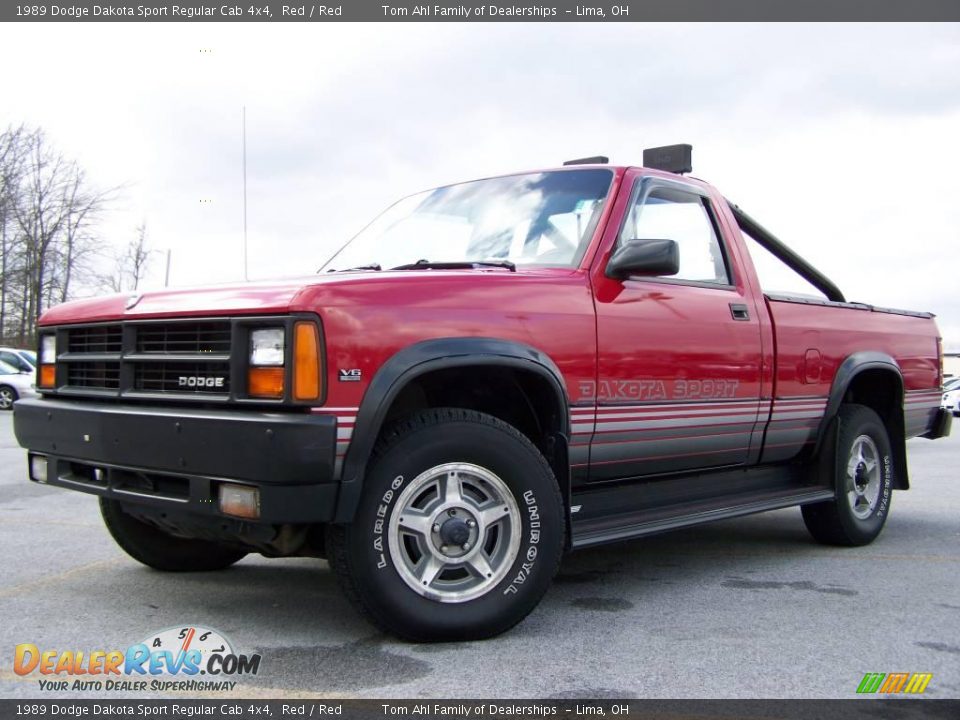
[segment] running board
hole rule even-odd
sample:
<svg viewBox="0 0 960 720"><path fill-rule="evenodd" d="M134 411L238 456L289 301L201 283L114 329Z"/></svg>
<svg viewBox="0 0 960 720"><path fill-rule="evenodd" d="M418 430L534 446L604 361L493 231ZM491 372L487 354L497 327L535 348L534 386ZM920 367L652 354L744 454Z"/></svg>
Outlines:
<svg viewBox="0 0 960 720"><path fill-rule="evenodd" d="M720 497L712 500L681 504L580 521L573 515L572 545L574 549L624 540L710 522L794 506L831 500L835 497L834 490L821 487L815 489L779 491L748 495Z"/></svg>

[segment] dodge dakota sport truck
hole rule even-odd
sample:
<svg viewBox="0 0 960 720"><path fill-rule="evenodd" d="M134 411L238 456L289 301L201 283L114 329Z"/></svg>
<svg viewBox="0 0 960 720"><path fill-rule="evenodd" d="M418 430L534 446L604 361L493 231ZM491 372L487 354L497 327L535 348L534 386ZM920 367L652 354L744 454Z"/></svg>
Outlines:
<svg viewBox="0 0 960 720"><path fill-rule="evenodd" d="M835 285L710 185L689 177L689 145L645 151L644 167L614 167L597 157L553 169L478 180L429 190L399 201L364 229L312 277L289 281L162 291L75 301L48 310L39 323L38 398L15 403L15 433L26 450L31 481L97 495L107 529L127 554L158 571L211 571L226 568L248 554L326 557L351 601L381 628L413 641L477 639L503 632L525 617L543 597L565 551L795 505L815 540L855 547L877 538L891 510L892 490L909 488L906 439L948 435L952 416L941 408L941 342L932 315L848 302ZM804 296L764 292L747 242L811 285Z"/></svg>

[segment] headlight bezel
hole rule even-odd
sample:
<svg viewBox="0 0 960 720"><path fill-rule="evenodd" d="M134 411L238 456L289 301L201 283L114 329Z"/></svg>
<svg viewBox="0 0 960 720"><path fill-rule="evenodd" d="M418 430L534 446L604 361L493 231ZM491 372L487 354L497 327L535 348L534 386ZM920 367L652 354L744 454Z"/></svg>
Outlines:
<svg viewBox="0 0 960 720"><path fill-rule="evenodd" d="M283 318L243 319L241 332L245 364L243 395L246 402L263 402L315 406L325 401L327 387L326 376L326 351L322 322L313 314L295 313ZM311 391L304 392L303 369L298 370L304 355L302 348L302 337L309 337L315 350L308 358L312 360L313 383L306 383ZM305 326L309 326L309 332L304 332Z"/></svg>
<svg viewBox="0 0 960 720"><path fill-rule="evenodd" d="M36 389L52 391L56 389L57 381L57 361L58 357L57 336L56 332L43 332L39 335L38 342L36 380Z"/></svg>

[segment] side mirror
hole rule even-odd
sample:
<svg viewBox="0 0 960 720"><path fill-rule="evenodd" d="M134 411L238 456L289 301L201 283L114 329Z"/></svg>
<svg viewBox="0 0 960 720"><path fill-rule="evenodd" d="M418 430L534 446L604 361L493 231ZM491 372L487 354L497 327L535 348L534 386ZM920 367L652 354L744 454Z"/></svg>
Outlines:
<svg viewBox="0 0 960 720"><path fill-rule="evenodd" d="M606 269L606 276L615 279L623 279L632 275L646 275L650 276L673 275L679 273L679 247L676 241L665 239L633 239L622 244L612 255Z"/></svg>

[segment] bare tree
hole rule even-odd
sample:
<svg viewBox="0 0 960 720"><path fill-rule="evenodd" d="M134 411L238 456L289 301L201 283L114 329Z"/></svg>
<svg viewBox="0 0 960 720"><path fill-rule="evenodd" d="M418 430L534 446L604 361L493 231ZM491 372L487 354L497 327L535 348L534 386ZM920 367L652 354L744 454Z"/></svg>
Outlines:
<svg viewBox="0 0 960 720"><path fill-rule="evenodd" d="M19 268L15 256L19 250L17 241L19 236L14 227L15 208L19 198L19 191L25 157L24 148L24 139L28 132L21 126L16 128L12 127L0 134L0 340L7 335L12 297L16 292L18 272Z"/></svg>
<svg viewBox="0 0 960 720"><path fill-rule="evenodd" d="M31 343L35 335L37 319L46 308L68 299L81 274L81 284L91 284L95 244L94 225L114 191L100 192L93 189L81 168L53 148L42 131L22 127L9 128L0 135L0 335L21 344Z"/></svg>
<svg viewBox="0 0 960 720"><path fill-rule="evenodd" d="M144 279L154 251L148 248L146 240L147 234L145 223L141 223L135 230L136 234L122 250L114 256L114 268L112 273L101 278L101 286L110 291L119 293L137 290Z"/></svg>

